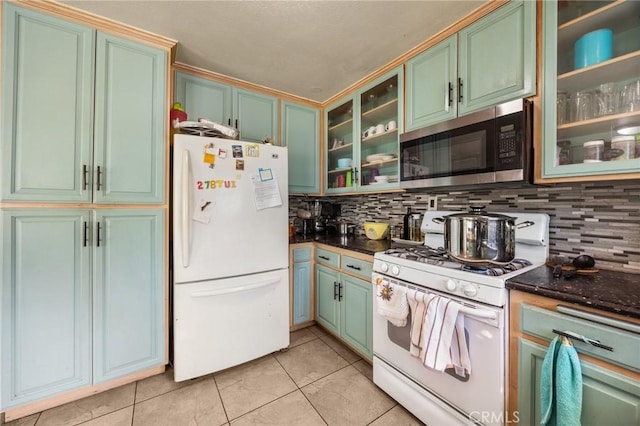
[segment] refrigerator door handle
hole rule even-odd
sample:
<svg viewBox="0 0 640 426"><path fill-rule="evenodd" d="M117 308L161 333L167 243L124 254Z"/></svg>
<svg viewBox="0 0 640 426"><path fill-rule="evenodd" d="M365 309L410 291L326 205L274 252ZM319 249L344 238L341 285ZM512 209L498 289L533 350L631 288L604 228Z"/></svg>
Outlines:
<svg viewBox="0 0 640 426"><path fill-rule="evenodd" d="M238 287L229 288L217 290L199 291L193 292L191 295L192 298L208 297L215 296L244 292L276 284L281 280L277 278L273 279L266 280L251 284Z"/></svg>
<svg viewBox="0 0 640 426"><path fill-rule="evenodd" d="M182 168L181 187L182 199L181 212L182 216L181 225L181 232L182 236L181 240L182 256L182 263L185 268L189 266L190 250L190 244L191 204L191 168L188 150L183 150L182 161Z"/></svg>

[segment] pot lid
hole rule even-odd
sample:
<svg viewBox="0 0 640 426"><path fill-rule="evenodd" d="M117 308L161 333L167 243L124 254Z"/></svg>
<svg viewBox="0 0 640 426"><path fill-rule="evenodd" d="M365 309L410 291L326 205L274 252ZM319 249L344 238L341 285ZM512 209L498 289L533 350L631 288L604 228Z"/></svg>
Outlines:
<svg viewBox="0 0 640 426"><path fill-rule="evenodd" d="M515 220L517 218L497 213L491 213L484 210L486 206L470 206L470 211L445 216L445 218L461 219L484 220Z"/></svg>

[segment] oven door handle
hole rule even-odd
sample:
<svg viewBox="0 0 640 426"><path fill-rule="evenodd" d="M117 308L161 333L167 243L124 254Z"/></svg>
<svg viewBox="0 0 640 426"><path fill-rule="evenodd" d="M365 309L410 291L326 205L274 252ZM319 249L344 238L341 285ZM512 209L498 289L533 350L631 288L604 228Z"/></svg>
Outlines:
<svg viewBox="0 0 640 426"><path fill-rule="evenodd" d="M468 307L464 306L458 312L470 316L485 319L496 319L496 314L494 311L472 308Z"/></svg>

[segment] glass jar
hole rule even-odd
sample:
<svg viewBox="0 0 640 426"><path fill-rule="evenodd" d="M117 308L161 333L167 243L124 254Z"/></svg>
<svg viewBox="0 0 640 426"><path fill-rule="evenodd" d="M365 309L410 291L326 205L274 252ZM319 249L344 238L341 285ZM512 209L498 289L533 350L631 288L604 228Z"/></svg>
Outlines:
<svg viewBox="0 0 640 426"><path fill-rule="evenodd" d="M557 165L566 165L571 164L572 160L571 149L571 142L568 140L565 140L557 142Z"/></svg>
<svg viewBox="0 0 640 426"><path fill-rule="evenodd" d="M635 136L631 135L632 136L614 136L611 141L611 149L618 149L624 152L622 154L614 158L614 160L624 160L636 158L636 140Z"/></svg>
<svg viewBox="0 0 640 426"><path fill-rule="evenodd" d="M594 140L583 143L583 162L586 163L599 162L603 161L604 155L604 140Z"/></svg>

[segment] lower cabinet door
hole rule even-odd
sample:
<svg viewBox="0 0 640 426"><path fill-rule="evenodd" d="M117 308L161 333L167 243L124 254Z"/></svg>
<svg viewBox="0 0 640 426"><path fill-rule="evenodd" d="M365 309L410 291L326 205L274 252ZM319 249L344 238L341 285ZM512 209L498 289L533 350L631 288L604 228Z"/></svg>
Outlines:
<svg viewBox="0 0 640 426"><path fill-rule="evenodd" d="M2 211L2 244L1 345L2 409L12 407L91 384L90 245L85 243L85 223L88 227L90 216L89 210L65 209L13 209Z"/></svg>
<svg viewBox="0 0 640 426"><path fill-rule="evenodd" d="M94 235L94 250L95 256L93 299L94 320L93 324L94 344L94 382L99 383L150 367L163 364L165 360L165 291L167 283L164 267L164 210L157 209L105 210L95 212Z"/></svg>
<svg viewBox="0 0 640 426"><path fill-rule="evenodd" d="M311 321L311 305L312 301L311 296L312 265L310 260L305 262L297 262L293 264L293 325L297 325L306 322Z"/></svg>
<svg viewBox="0 0 640 426"><path fill-rule="evenodd" d="M583 391L581 422L582 426L615 425L640 425L640 382L604 368L581 360L580 364L582 373ZM541 425L541 418L540 384L542 363L548 348L523 339L519 339L518 394L518 410L519 424L525 426Z"/></svg>
<svg viewBox="0 0 640 426"><path fill-rule="evenodd" d="M370 282L355 278L342 274L341 277L341 283L342 287L340 293L342 297L341 304L340 321L341 337L365 354L372 358L372 306L373 302L372 297L372 285Z"/></svg>
<svg viewBox="0 0 640 426"><path fill-rule="evenodd" d="M338 300L338 286L340 278L340 273L336 271L317 264L316 269L316 320L324 326L337 334L340 334L340 304Z"/></svg>

